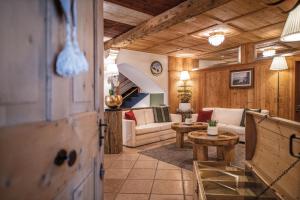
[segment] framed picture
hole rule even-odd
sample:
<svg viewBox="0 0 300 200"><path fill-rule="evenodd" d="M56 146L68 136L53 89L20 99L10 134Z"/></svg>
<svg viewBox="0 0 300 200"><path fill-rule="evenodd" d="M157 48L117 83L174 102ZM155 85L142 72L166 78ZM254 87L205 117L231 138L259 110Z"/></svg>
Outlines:
<svg viewBox="0 0 300 200"><path fill-rule="evenodd" d="M254 69L252 68L249 69L237 70L230 71L230 88L246 88L253 87L254 83Z"/></svg>

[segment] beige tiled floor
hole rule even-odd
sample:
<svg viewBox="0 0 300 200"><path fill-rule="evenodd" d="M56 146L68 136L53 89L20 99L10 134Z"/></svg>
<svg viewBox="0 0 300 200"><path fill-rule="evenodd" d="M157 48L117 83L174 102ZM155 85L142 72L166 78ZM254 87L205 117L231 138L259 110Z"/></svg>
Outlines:
<svg viewBox="0 0 300 200"><path fill-rule="evenodd" d="M125 148L122 154L105 155L104 161L104 165L106 169L104 185L104 200L192 200L193 185L192 180L192 172L147 156L138 153L140 151L146 149L152 148L173 142L175 140L171 140L136 148Z"/></svg>

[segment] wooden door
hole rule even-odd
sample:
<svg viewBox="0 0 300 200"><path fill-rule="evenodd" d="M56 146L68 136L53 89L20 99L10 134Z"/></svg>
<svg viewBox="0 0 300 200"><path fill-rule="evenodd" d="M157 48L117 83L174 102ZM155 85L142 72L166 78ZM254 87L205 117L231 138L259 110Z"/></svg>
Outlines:
<svg viewBox="0 0 300 200"><path fill-rule="evenodd" d="M295 67L296 65L295 70L295 108L296 106L295 111L295 121L296 121L300 122L300 80L299 82L300 78L300 61L297 61Z"/></svg>
<svg viewBox="0 0 300 200"><path fill-rule="evenodd" d="M102 73L103 69L103 15L102 8L103 0L90 0L78 1L78 33L79 45L85 54L89 64L89 72L70 78L62 78L55 73L55 62L59 51L63 48L65 39L65 26L60 6L59 1L37 0L25 1L12 0L1 2L0 11L0 44L0 72L0 199L33 199L78 200L103 200L102 182L99 176L100 167L103 160L103 148L99 147L99 131L98 120L103 117L103 93L100 88L103 83Z"/></svg>

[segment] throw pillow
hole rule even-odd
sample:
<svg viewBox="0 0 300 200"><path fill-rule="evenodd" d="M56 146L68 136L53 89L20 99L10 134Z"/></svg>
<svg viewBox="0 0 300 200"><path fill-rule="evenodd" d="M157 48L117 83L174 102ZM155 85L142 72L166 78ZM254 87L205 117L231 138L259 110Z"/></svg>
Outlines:
<svg viewBox="0 0 300 200"><path fill-rule="evenodd" d="M125 119L130 120L134 120L137 125L137 121L134 114L132 110L131 110L127 112L125 112Z"/></svg>
<svg viewBox="0 0 300 200"><path fill-rule="evenodd" d="M213 114L213 110L208 110L210 111L199 111L198 115L197 122L209 122L207 121L211 120L212 114Z"/></svg>
<svg viewBox="0 0 300 200"><path fill-rule="evenodd" d="M243 113L241 121L240 126L245 127L246 117L246 113L247 111L251 111L260 113L261 111L261 109L251 109L245 108Z"/></svg>
<svg viewBox="0 0 300 200"><path fill-rule="evenodd" d="M169 111L169 107L153 107L153 109L154 119L155 123L167 122L171 122L171 119Z"/></svg>

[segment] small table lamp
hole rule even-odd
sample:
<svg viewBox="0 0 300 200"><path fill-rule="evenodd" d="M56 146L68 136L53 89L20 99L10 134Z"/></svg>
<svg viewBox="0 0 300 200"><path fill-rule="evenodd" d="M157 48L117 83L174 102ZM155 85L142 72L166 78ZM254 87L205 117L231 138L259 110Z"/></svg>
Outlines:
<svg viewBox="0 0 300 200"><path fill-rule="evenodd" d="M280 76L280 71L287 70L288 68L288 66L286 60L284 56L278 56L273 58L272 63L270 67L270 70L273 70L278 71L277 77L278 75L277 82L277 116L279 116L279 94L280 90L279 92Z"/></svg>

